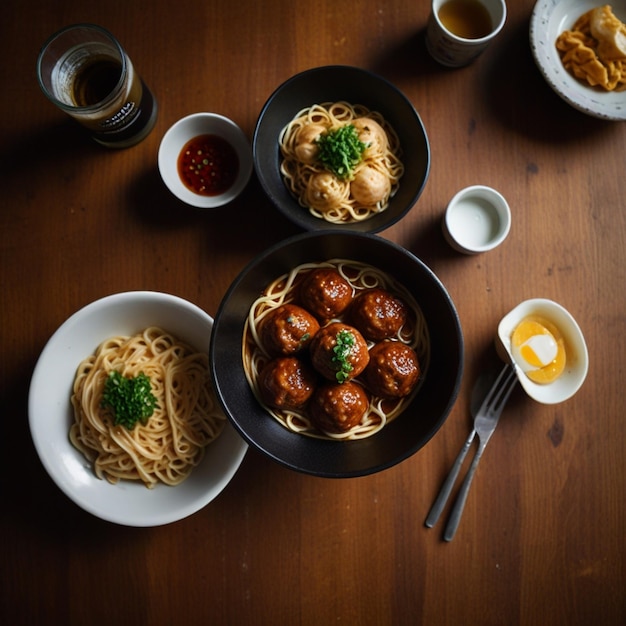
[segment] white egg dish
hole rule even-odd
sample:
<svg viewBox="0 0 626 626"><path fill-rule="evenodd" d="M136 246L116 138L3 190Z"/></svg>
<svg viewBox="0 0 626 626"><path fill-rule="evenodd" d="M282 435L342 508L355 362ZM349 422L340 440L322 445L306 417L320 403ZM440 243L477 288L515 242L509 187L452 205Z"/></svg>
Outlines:
<svg viewBox="0 0 626 626"><path fill-rule="evenodd" d="M502 357L514 364L520 383L528 395L537 401L546 404L553 404L565 401L576 393L586 378L588 367L588 352L582 332L574 319L562 306L548 299L533 299L522 302L503 318L498 327L498 339L497 346Z"/></svg>

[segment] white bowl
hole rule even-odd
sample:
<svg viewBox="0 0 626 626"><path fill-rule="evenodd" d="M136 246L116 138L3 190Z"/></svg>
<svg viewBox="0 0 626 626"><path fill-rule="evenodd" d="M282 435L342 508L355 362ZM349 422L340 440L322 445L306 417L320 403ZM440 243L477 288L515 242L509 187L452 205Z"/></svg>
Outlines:
<svg viewBox="0 0 626 626"><path fill-rule="evenodd" d="M32 438L39 456L47 472L62 491L81 508L102 519L119 524L140 527L163 525L189 516L210 502L224 489L239 467L247 450L247 445L228 422L218 438L207 447L204 458L184 482L174 487L160 484L149 490L141 481L120 481L114 485L96 477L91 465L69 441L69 431L73 416L70 400L77 365L105 339L116 334L130 335L150 325L160 326L199 350L209 351L213 319L199 307L175 296L154 292L126 292L102 298L82 308L61 325L45 346L34 369L29 392L29 421Z"/></svg>
<svg viewBox="0 0 626 626"><path fill-rule="evenodd" d="M530 23L530 46L538 68L549 85L563 100L576 109L590 116L615 121L626 121L626 91L616 92L606 92L589 86L572 76L563 66L555 42L558 36L565 30L569 29L582 14L603 4L597 0L538 0L534 8ZM623 22L626 21L626 7L621 3L612 3L614 15Z"/></svg>
<svg viewBox="0 0 626 626"><path fill-rule="evenodd" d="M509 233L511 222L511 214L509 206L504 197L496 190L482 185L474 185L461 190L451 199L446 210L443 221L443 229L445 238L454 249L465 254L476 254L488 251L493 249L502 243Z"/></svg>
<svg viewBox="0 0 626 626"><path fill-rule="evenodd" d="M214 208L222 206L234 200L245 188L250 178L253 167L251 144L243 131L231 120L221 115L207 112L192 114L180 119L166 132L161 141L158 154L158 165L161 176L168 189L180 200L192 206L200 208ZM226 140L235 150L239 159L239 169L237 177L232 186L222 194L210 196L196 193L186 186L181 179L178 170L178 158L185 145L191 140L202 135L216 135Z"/></svg>
<svg viewBox="0 0 626 626"><path fill-rule="evenodd" d="M589 359L586 345L582 331L573 317L565 308L549 299L536 298L524 301L517 306L502 319L498 327L497 349L501 356L513 364L521 384L528 395L536 401L546 404L555 404L565 401L575 394L583 383L587 375ZM561 332L565 341L566 363L564 372L554 382L547 384L539 384L532 381L515 362L511 348L511 337L518 324L528 315L539 315L551 321Z"/></svg>

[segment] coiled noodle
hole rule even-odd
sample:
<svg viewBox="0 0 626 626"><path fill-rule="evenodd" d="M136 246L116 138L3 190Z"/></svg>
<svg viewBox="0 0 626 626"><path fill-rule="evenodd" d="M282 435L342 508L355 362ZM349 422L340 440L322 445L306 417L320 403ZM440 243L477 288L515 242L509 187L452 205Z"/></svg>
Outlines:
<svg viewBox="0 0 626 626"><path fill-rule="evenodd" d="M370 394L370 404L366 415L361 423L346 433L338 434L321 433L314 427L304 411L280 410L269 407L263 402L259 389L259 374L271 358L264 349L259 334L260 325L264 317L277 307L295 300L300 282L307 272L317 268L328 267L336 269L351 285L355 293L362 290L377 287L387 290L403 300L410 310L409 319L392 340L403 342L415 350L423 372L427 371L430 355L430 342L427 327L420 308L411 295L403 286L382 271L363 263L344 259L334 259L326 262L302 264L274 280L252 304L244 326L242 357L247 380L259 402L269 414L286 428L294 432L318 438L335 439L362 439L373 435L398 416L417 393L419 386L409 396L393 400L386 400ZM374 342L368 342L369 348Z"/></svg>
<svg viewBox="0 0 626 626"><path fill-rule="evenodd" d="M207 354L195 350L158 327L150 327L131 337L118 336L109 338L98 347L95 353L82 361L77 370L71 400L74 411L74 421L70 430L70 441L93 464L96 475L115 484L119 479L140 480L150 489L159 482L174 486L183 481L203 458L206 446L218 437L225 423L225 417L218 408L210 383ZM152 393L156 397L158 406L145 425L139 423L131 430L114 423L110 411L101 407L102 394L109 372L114 369L127 377L134 377L142 372L150 378Z"/></svg>
<svg viewBox="0 0 626 626"><path fill-rule="evenodd" d="M278 138L282 157L281 172L287 186L303 207L307 208L312 215L332 223L350 223L362 221L388 208L389 200L397 191L404 169L401 159L400 143L396 133L379 112L372 111L361 105L353 105L343 102L316 104L300 111L284 128ZM362 160L355 168L351 177L347 179L340 179L326 169L316 158L318 150L314 140L328 130L335 130L348 124L354 124L361 141L368 145Z"/></svg>

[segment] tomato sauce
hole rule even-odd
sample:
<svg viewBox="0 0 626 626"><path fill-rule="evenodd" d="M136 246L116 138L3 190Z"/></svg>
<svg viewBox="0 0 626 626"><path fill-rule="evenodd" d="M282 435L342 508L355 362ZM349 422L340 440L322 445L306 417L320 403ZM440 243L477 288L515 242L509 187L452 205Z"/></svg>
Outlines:
<svg viewBox="0 0 626 626"><path fill-rule="evenodd" d="M225 192L233 185L237 177L239 169L239 160L235 150L225 139L216 135L208 134L195 137L184 146L178 157L178 173L184 184L192 191L201 195L214 196Z"/></svg>

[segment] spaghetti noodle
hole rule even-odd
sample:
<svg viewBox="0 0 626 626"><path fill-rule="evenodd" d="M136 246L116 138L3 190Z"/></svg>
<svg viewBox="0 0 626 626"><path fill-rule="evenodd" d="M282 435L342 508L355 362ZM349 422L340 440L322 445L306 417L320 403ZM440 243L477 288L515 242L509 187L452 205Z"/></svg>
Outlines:
<svg viewBox="0 0 626 626"><path fill-rule="evenodd" d="M180 484L202 460L207 445L218 437L226 420L219 410L210 385L207 355L196 351L158 327L150 327L131 337L114 336L101 343L95 353L82 361L77 370L71 400L74 411L74 421L70 429L70 441L93 464L96 475L114 484L121 479L142 481L149 489L159 482L171 485ZM115 425L111 413L100 405L108 373L114 369L127 377L134 377L142 372L149 377L153 394L157 401L157 407L145 425L139 423L131 430Z"/></svg>
<svg viewBox="0 0 626 626"><path fill-rule="evenodd" d="M361 105L352 105L346 102L315 104L302 110L281 131L279 142L282 158L281 171L286 184L301 206L307 208L312 215L332 223L352 223L365 220L387 209L390 199L397 191L404 169L401 159L401 149L397 134L380 113L372 111ZM342 179L326 169L317 157L319 153L318 139L321 134L336 130L350 124L354 126L361 141L367 146L362 158L349 177Z"/></svg>
<svg viewBox="0 0 626 626"><path fill-rule="evenodd" d="M264 318L275 309L285 304L297 301L299 285L308 272L320 268L334 268L347 280L356 294L366 289L383 288L399 298L407 305L410 313L406 322L391 340L400 342L414 349L421 365L422 372L427 371L430 355L430 341L426 324L419 306L407 290L385 273L364 263L341 259L334 259L326 262L302 264L274 280L252 304L244 326L242 354L244 369L249 384L258 401L271 416L290 431L318 438L346 440L362 439L373 435L398 416L412 399L419 388L419 383L409 396L393 399L383 398L369 393L369 407L360 423L345 433L333 433L321 432L314 426L305 409L295 410L277 409L270 407L263 401L259 386L260 373L272 357L264 348L260 336L260 328ZM376 344L368 340L368 348Z"/></svg>

